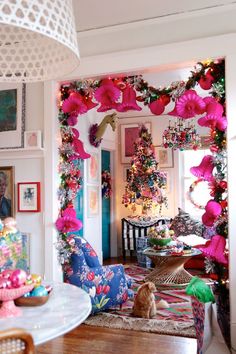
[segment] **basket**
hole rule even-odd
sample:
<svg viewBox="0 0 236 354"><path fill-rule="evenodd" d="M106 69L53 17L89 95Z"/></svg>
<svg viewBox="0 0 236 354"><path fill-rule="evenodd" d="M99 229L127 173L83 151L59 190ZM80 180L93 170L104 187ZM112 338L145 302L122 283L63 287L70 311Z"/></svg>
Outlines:
<svg viewBox="0 0 236 354"><path fill-rule="evenodd" d="M164 246L165 246L171 242L172 240L172 238L164 238L160 239L156 238L149 238L149 241L151 245Z"/></svg>

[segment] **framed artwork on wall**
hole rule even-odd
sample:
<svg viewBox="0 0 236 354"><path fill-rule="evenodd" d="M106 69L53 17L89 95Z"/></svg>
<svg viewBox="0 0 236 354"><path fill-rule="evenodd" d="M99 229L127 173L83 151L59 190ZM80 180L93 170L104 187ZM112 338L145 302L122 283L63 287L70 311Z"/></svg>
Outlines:
<svg viewBox="0 0 236 354"><path fill-rule="evenodd" d="M25 131L24 134L24 147L28 149L38 149L42 147L42 142L41 131Z"/></svg>
<svg viewBox="0 0 236 354"><path fill-rule="evenodd" d="M18 212L39 212L40 210L40 182L22 182L17 184L18 194Z"/></svg>
<svg viewBox="0 0 236 354"><path fill-rule="evenodd" d="M174 167L173 160L173 150L168 148L168 149L165 148L161 146L156 146L155 149L155 155L158 163L159 163L158 167L161 168L172 168Z"/></svg>
<svg viewBox="0 0 236 354"><path fill-rule="evenodd" d="M91 153L91 157L88 159L87 160L87 177L88 183L99 183L99 154L97 153Z"/></svg>
<svg viewBox="0 0 236 354"><path fill-rule="evenodd" d="M121 150L121 163L129 163L131 158L134 154L134 144L135 142L138 137L139 133L140 124L136 123L137 124L122 124L121 127L120 134L121 142L120 140ZM149 132L151 132L151 123L149 122L144 123Z"/></svg>
<svg viewBox="0 0 236 354"><path fill-rule="evenodd" d="M15 84L7 83L9 84L2 83L0 90L0 149L22 148L24 144L25 115L25 84Z"/></svg>
<svg viewBox="0 0 236 354"><path fill-rule="evenodd" d="M0 219L3 219L7 217L14 217L14 167L12 166L8 166L2 167L1 165L0 170Z"/></svg>
<svg viewBox="0 0 236 354"><path fill-rule="evenodd" d="M97 186L87 186L88 204L87 209L88 207L88 217L93 217L98 215L99 213L99 187Z"/></svg>

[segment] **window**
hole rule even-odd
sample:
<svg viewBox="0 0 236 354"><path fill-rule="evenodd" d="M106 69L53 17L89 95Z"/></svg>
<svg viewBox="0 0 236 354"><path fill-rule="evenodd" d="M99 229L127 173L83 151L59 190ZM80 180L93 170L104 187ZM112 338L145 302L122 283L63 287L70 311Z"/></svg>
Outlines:
<svg viewBox="0 0 236 354"><path fill-rule="evenodd" d="M182 209L189 213L193 217L200 220L202 215L205 211L204 209L200 209L193 204L190 200L188 194L190 185L199 178L191 174L190 169L193 166L198 166L201 162L204 156L210 154L210 149L201 149L196 151L192 150L186 150L180 152L180 170L181 174L180 181L180 186L181 196L180 201ZM207 202L210 198L208 183L204 181L200 183L194 188L194 192L191 193L192 198L197 205L205 206Z"/></svg>

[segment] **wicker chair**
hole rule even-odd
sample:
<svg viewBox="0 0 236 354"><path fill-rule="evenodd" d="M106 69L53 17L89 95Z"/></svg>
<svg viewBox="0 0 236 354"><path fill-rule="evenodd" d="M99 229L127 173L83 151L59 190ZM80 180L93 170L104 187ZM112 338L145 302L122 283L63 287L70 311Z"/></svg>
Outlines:
<svg viewBox="0 0 236 354"><path fill-rule="evenodd" d="M31 334L20 328L11 328L11 329L0 331L0 354L6 354L10 353L19 354L31 354L35 353L34 348L34 343Z"/></svg>

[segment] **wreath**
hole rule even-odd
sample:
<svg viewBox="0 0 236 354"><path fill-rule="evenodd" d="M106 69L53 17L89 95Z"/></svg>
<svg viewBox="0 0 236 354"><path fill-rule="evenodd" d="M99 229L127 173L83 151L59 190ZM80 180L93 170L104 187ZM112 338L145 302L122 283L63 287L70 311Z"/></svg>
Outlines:
<svg viewBox="0 0 236 354"><path fill-rule="evenodd" d="M105 170L103 171L102 172L102 197L106 199L108 199L110 198L112 193L111 184L111 175L109 171Z"/></svg>
<svg viewBox="0 0 236 354"><path fill-rule="evenodd" d="M203 182L207 182L202 178L200 178L196 180L189 186L189 190L187 194L190 201L196 208L201 209L205 209L205 206L203 205L198 204L194 199L193 196L193 192L194 194L195 189L199 184L199 183Z"/></svg>

